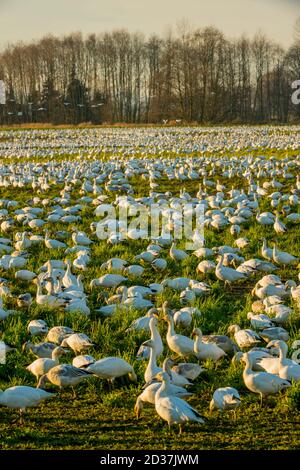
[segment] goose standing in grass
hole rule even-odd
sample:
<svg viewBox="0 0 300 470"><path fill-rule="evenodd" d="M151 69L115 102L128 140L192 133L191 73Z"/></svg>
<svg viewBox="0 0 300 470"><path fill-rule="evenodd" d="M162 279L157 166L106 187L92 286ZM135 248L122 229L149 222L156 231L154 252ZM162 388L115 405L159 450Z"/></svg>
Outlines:
<svg viewBox="0 0 300 470"><path fill-rule="evenodd" d="M178 249L177 250L176 245L174 241L171 246L170 251L169 253L171 258L176 261L182 261L186 259L189 255L184 250Z"/></svg>
<svg viewBox="0 0 300 470"><path fill-rule="evenodd" d="M22 351L29 351L37 357L40 358L52 358L52 355L53 351L56 347L56 345L50 342L46 342L35 344L31 342L25 342L22 347Z"/></svg>
<svg viewBox="0 0 300 470"><path fill-rule="evenodd" d="M28 366L25 368L30 372L37 378L37 382L39 382L40 377L45 374L49 372L50 369L58 365L59 363L59 358L63 355L65 354L65 350L61 347L56 347L52 352L51 359L49 358L41 358L37 359L32 363Z"/></svg>
<svg viewBox="0 0 300 470"><path fill-rule="evenodd" d="M276 215L275 221L273 226L276 233L279 234L285 233L287 230L287 228L285 224L281 221L280 220L278 215Z"/></svg>
<svg viewBox="0 0 300 470"><path fill-rule="evenodd" d="M280 327L270 327L260 331L259 335L268 343L270 341L275 340L279 340L288 341L289 339L289 335L288 333L284 328Z"/></svg>
<svg viewBox="0 0 300 470"><path fill-rule="evenodd" d="M64 306L66 303L64 299L60 299L58 298L54 295L47 294L43 294L42 287L41 283L40 282L37 277L33 282L36 283L37 287L36 296L36 303L39 305L47 306L53 308L58 308Z"/></svg>
<svg viewBox="0 0 300 470"><path fill-rule="evenodd" d="M252 327L259 330L262 329L274 326L271 319L266 315L264 314L255 314L252 312L248 312L247 315L247 319L249 319Z"/></svg>
<svg viewBox="0 0 300 470"><path fill-rule="evenodd" d="M39 319L35 320L31 320L27 326L27 330L32 336L45 335L48 333L48 327L47 323L43 320Z"/></svg>
<svg viewBox="0 0 300 470"><path fill-rule="evenodd" d="M140 395L138 395L134 408L135 413L137 418L141 417L141 412L143 408L145 403L149 403L150 404L155 405L155 397L156 393L161 386L161 382L159 381L150 384L146 386L146 387ZM193 395L193 393L189 392L184 388L170 383L169 388L169 394L177 397L182 398L188 397Z"/></svg>
<svg viewBox="0 0 300 470"><path fill-rule="evenodd" d="M133 382L137 382L137 377L133 367L129 363L123 359L118 357L107 357L96 361L92 364L88 365L86 369L88 372L93 374L102 379L106 379L110 385L113 385L114 380L119 377L128 376L129 380Z"/></svg>
<svg viewBox="0 0 300 470"><path fill-rule="evenodd" d="M260 364L268 373L271 369L275 371L271 373L277 373L280 378L290 381L300 382L300 365L294 361L287 358L288 346L284 341L280 340L276 340L271 343L266 347L277 348L279 351L279 357L277 361L265 360L260 360Z"/></svg>
<svg viewBox="0 0 300 470"><path fill-rule="evenodd" d="M23 423L23 414L27 408L38 406L42 402L55 396L55 394L46 392L46 391L26 386L15 386L9 388L4 391L0 390L0 405L5 406L11 408L19 409L20 413L20 423Z"/></svg>
<svg viewBox="0 0 300 470"><path fill-rule="evenodd" d="M228 329L229 333L234 335L234 338L236 342L241 349L248 348L255 346L261 342L261 339L258 334L253 331L254 330L246 329L241 329L239 325L231 325Z"/></svg>
<svg viewBox="0 0 300 470"><path fill-rule="evenodd" d="M174 327L174 321L172 315L168 313L164 315L164 320L167 322L168 326L167 334L166 338L169 349L176 354L181 357L186 357L195 355L194 348L194 343L191 339L186 336L182 335L176 333Z"/></svg>
<svg viewBox="0 0 300 470"><path fill-rule="evenodd" d="M49 233L50 232L46 231L45 238L45 246L50 250L55 250L60 249L68 247L67 246L65 243L58 240L52 239L49 237Z"/></svg>
<svg viewBox="0 0 300 470"><path fill-rule="evenodd" d="M205 369L200 366L199 364L193 363L178 363L172 367L172 371L176 372L178 375L182 375L183 376L189 380L194 381Z"/></svg>
<svg viewBox="0 0 300 470"><path fill-rule="evenodd" d="M218 279L230 284L239 280L244 279L246 278L246 274L239 272L234 269L227 267L226 268L223 264L223 255L222 255L219 260L215 270L215 274Z"/></svg>
<svg viewBox="0 0 300 470"><path fill-rule="evenodd" d="M73 334L74 334L74 332L71 328L64 326L53 326L48 332L46 339L46 341L49 341L50 343L54 343L58 345L61 345L62 341L67 337Z"/></svg>
<svg viewBox="0 0 300 470"><path fill-rule="evenodd" d="M75 354L79 354L84 351L92 347L94 347L94 344L86 334L82 333L73 333L62 340L61 345L61 347L65 347L69 348L75 352Z"/></svg>
<svg viewBox="0 0 300 470"><path fill-rule="evenodd" d="M195 422L202 424L205 422L199 412L193 408L186 402L180 398L171 394L170 389L170 380L169 375L165 372L160 372L157 377L163 382L155 394L155 408L158 415L168 423L169 427L178 424L180 434L182 433L183 425L189 422Z"/></svg>
<svg viewBox="0 0 300 470"><path fill-rule="evenodd" d="M265 372L253 372L252 367L252 360L248 354L244 353L242 360L244 362L245 366L243 373L243 379L245 384L248 389L254 393L259 394L261 398L261 406L262 404L263 398L267 397L267 396L276 394L282 390L291 386L290 382L284 379L282 379L276 375Z"/></svg>
<svg viewBox="0 0 300 470"><path fill-rule="evenodd" d="M73 396L75 399L76 395L74 388L78 384L92 376L92 374L86 370L80 369L68 364L64 364L62 365L58 365L52 368L44 375L40 378L36 388L44 388L47 382L51 383L57 386L61 389L67 387L71 387L73 391Z"/></svg>
<svg viewBox="0 0 300 470"><path fill-rule="evenodd" d="M218 388L214 393L209 407L211 412L214 410L218 410L221 412L228 410L234 410L241 405L241 399L239 393L235 388L229 387L224 387L222 388Z"/></svg>
<svg viewBox="0 0 300 470"><path fill-rule="evenodd" d="M298 261L300 259L296 257L287 252L282 251L278 250L276 244L274 244L273 251L273 258L274 262L280 265L286 266L294 263Z"/></svg>
<svg viewBox="0 0 300 470"><path fill-rule="evenodd" d="M93 289L96 285L98 288L98 286L106 288L114 288L118 287L121 283L127 280L127 278L121 275L117 274L106 274L97 279L93 279L90 284L90 288Z"/></svg>
<svg viewBox="0 0 300 470"><path fill-rule="evenodd" d="M199 328L195 328L192 333L192 336L195 337L194 348L194 353L198 360L204 361L210 359L215 362L219 360L227 354L219 347L214 343L204 343L202 340L202 332Z"/></svg>

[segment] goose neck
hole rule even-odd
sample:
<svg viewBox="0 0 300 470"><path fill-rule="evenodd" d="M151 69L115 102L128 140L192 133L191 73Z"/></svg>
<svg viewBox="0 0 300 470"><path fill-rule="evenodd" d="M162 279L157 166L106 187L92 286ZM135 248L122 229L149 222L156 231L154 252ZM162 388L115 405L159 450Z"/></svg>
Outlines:
<svg viewBox="0 0 300 470"><path fill-rule="evenodd" d="M173 318L170 317L168 321L168 327L167 336L173 336L175 335L174 322Z"/></svg>

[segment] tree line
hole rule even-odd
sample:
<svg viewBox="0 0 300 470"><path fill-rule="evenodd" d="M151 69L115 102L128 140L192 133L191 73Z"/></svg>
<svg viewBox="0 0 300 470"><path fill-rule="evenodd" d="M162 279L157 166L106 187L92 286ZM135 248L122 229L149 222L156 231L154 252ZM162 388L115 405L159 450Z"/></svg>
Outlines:
<svg viewBox="0 0 300 470"><path fill-rule="evenodd" d="M4 81L6 90L6 104L0 105L0 123L5 124L31 122L45 122L60 124L87 122L98 123L158 123L176 121L207 123L225 123L295 122L300 119L300 106L292 103L292 82L300 78L300 34L295 36L295 41L287 51L260 32L250 39L243 36L237 39L230 39L214 27L195 29L182 25L175 34L170 32L163 37L156 35L147 38L142 34L119 30L83 37L81 33L74 33L64 37L47 36L36 42L10 45L0 54L0 79Z"/></svg>

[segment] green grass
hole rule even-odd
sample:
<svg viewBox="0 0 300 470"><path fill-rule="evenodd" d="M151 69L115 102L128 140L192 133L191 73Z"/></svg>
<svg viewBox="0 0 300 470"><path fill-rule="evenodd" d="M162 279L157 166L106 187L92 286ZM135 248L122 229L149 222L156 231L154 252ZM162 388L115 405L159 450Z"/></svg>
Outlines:
<svg viewBox="0 0 300 470"><path fill-rule="evenodd" d="M130 242L108 248L106 241L100 241L94 236L91 261L88 271L84 272L84 283L92 313L89 318L79 314L38 307L34 303L28 310L18 308L14 299L5 299L5 307L17 309L17 314L0 323L0 339L17 346L17 351L9 354L6 365L0 365L0 388L4 389L12 385L23 384L35 386L34 377L24 368L35 358L29 353L21 353L21 345L30 338L25 327L31 318L44 318L50 327L58 324L70 326L76 331L88 334L97 346L89 352L97 358L108 356L122 356L134 366L138 377L138 386L117 381L115 390L109 392L105 382L95 378L77 387L77 398L73 399L70 391L65 390L54 399L35 409L28 410L23 428L13 422L14 412L2 407L0 411L0 449L215 449L298 449L300 441L300 393L299 386L294 385L284 394L268 399L261 410L259 403L259 397L249 392L243 383L241 366L233 366L228 358L217 365L206 363L206 372L198 379L193 387L195 394L189 401L208 419L205 425L188 425L184 434L178 438L177 430L170 433L167 426L160 420L151 406L146 406L139 421L135 417L133 411L134 403L143 383L145 363L136 361L135 356L140 343L147 338L147 334L139 333L125 334L125 329L141 314L135 310L125 313L120 310L111 318L102 317L94 311L103 304L103 291L97 288L90 292L89 287L90 280L105 273L99 269L102 263L113 256L119 256L133 263L135 254L147 247L148 241ZM215 333L226 333L228 326L234 323L250 327L246 316L251 307L250 290L260 276L256 276L249 281L240 283L238 289L231 290L218 281L214 275L201 276L194 273L199 260L192 256L182 264L173 262L168 256L168 269L163 273L156 274L149 265L145 265L145 272L139 280L128 279L126 285L144 284L182 275L209 282L213 288L210 295L194 302L203 314L195 323L202 328L204 334ZM240 236L248 236L252 243L242 254L247 258L260 256L261 238L276 239L280 248L299 255L299 227L290 225L287 234L275 238L273 228L265 229L252 221L243 227ZM222 386L234 386L241 392L242 402L235 419L231 413L209 415L209 404L214 390ZM39 246L33 246L29 249L30 257L26 268L35 271L49 258L65 259L64 251L52 252ZM14 191L0 188L0 199L13 198L19 202L19 207L24 207L33 196L32 187L25 187ZM35 296L35 285L14 280L14 271L2 271L0 275L8 279L14 297L26 291ZM227 227L223 232L205 231L207 246L233 244L234 240ZM255 149L251 154L281 157L298 155L299 150ZM87 205L82 212L82 221L76 227L85 230L91 237L89 227L94 218L94 205ZM291 337L289 344L300 337L299 331L300 321L299 311L295 310L288 327ZM179 295L167 288L159 298L158 304L169 299L174 307L179 307ZM182 186L162 179L159 191L170 191L177 196ZM138 196L147 195L149 186L134 178L131 182ZM298 271L295 267L277 270L283 280L290 278L296 279ZM199 181L188 181L183 186L194 196L198 189ZM63 188L56 185L39 197L54 197ZM69 230L62 223L44 225L54 233L58 230ZM71 205L80 198L79 187L73 188ZM25 228L17 222L10 236ZM165 338L166 325L161 319L159 329ZM235 186L241 188L243 183L242 179L236 179ZM250 150L244 149L234 155L244 155ZM73 356L70 352L65 361L71 362ZM291 183L287 182L284 190L289 191ZM74 157L60 156L57 161ZM166 258L168 250L164 250L161 255ZM49 386L49 390L57 391L55 387ZM72 246L71 240L67 240L67 245ZM189 336L190 331L181 331ZM10 162L21 162L12 158Z"/></svg>

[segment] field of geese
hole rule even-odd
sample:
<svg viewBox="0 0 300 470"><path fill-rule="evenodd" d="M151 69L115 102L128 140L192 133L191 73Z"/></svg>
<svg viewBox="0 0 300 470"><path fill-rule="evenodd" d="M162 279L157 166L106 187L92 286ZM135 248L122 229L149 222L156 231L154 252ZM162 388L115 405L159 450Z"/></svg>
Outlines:
<svg viewBox="0 0 300 470"><path fill-rule="evenodd" d="M3 129L0 134L0 449L298 449L300 440L300 126L162 127ZM192 221L189 232L185 231L186 209ZM158 230L153 233L152 220L158 216ZM201 213L201 225L192 217Z"/></svg>

